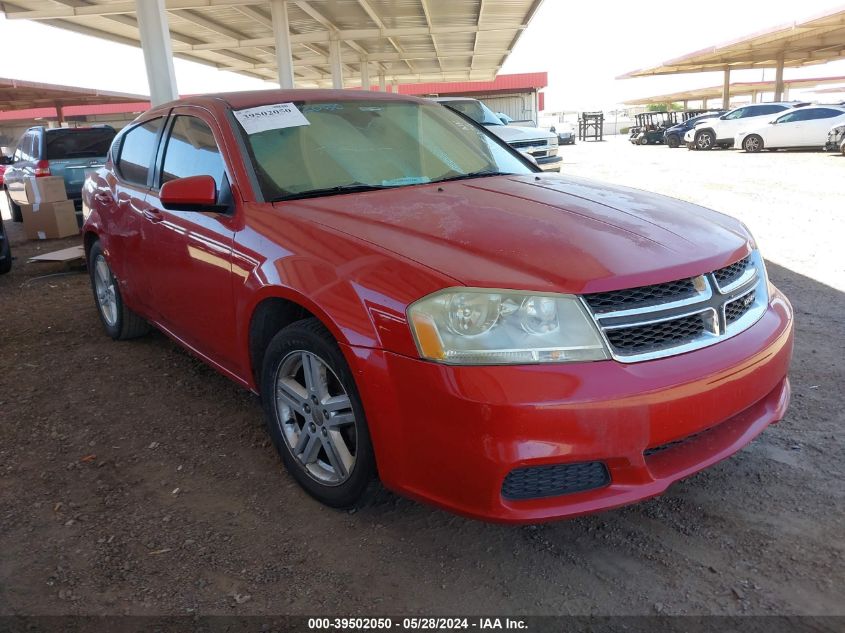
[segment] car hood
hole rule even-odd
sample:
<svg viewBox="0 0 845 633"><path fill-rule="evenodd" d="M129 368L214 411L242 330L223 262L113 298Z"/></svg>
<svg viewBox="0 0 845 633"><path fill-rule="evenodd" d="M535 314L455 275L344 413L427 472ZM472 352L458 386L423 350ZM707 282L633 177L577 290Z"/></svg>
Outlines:
<svg viewBox="0 0 845 633"><path fill-rule="evenodd" d="M538 128L514 126L504 126L492 125L490 126L485 126L487 130L494 134L507 143L518 141L540 139L551 139L556 138L556 134Z"/></svg>
<svg viewBox="0 0 845 633"><path fill-rule="evenodd" d="M389 190L276 203L277 209L371 243L437 271L463 285L574 293L603 291L669 281L708 272L741 258L750 248L750 237L739 221L710 210L664 196L578 178L534 174L523 176L506 176L406 187Z"/></svg>

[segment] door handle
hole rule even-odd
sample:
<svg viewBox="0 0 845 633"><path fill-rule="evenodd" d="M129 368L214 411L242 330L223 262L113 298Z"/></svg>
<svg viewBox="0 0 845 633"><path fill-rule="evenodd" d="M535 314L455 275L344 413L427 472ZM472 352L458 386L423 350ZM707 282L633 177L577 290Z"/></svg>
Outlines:
<svg viewBox="0 0 845 633"><path fill-rule="evenodd" d="M144 217L153 223L157 223L163 221L164 217L160 210L154 209L147 209L143 211Z"/></svg>

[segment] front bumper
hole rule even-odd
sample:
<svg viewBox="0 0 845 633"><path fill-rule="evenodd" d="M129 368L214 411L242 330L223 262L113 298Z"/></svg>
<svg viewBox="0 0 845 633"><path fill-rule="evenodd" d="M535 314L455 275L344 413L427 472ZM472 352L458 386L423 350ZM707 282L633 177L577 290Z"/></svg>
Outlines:
<svg viewBox="0 0 845 633"><path fill-rule="evenodd" d="M548 171L559 172L562 164L562 157L557 155L553 156L549 156L535 159L539 167L544 171Z"/></svg>
<svg viewBox="0 0 845 633"><path fill-rule="evenodd" d="M791 306L774 288L768 309L758 323L734 337L707 348L659 360L630 364L611 361L540 366L449 367L380 350L351 347L346 348L365 405L382 483L397 492L470 517L510 523L540 522L605 510L658 495L675 482L734 454L771 423L783 418L789 399L788 371L793 343ZM542 465L572 464L598 461L606 465L611 483L600 488L558 496L516 501L502 496L504 478L514 469ZM644 451L669 444L665 449L647 456Z"/></svg>

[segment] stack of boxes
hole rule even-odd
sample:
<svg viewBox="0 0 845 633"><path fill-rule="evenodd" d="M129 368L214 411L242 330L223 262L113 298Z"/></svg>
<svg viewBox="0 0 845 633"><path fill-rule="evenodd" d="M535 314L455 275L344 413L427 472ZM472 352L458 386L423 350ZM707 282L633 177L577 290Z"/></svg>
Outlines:
<svg viewBox="0 0 845 633"><path fill-rule="evenodd" d="M78 234L79 230L73 201L67 199L64 181L63 177L48 176L26 178L24 182L26 198L29 204L21 205L21 210L25 233L28 239L42 239L60 238Z"/></svg>

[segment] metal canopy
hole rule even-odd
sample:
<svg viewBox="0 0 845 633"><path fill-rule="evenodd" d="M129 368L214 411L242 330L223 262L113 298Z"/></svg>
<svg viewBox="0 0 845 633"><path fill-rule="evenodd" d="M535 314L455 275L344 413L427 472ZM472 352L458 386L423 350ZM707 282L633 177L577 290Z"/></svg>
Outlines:
<svg viewBox="0 0 845 633"><path fill-rule="evenodd" d="M286 0L288 29L296 86L321 87L332 85L331 50L339 45L343 80L348 86L360 85L362 72L367 79L370 66L381 77L400 82L488 80L494 77L543 0ZM271 81L279 78L271 0L164 0L174 56ZM141 45L136 0L14 0L0 3L8 20L28 19L109 40L137 46Z"/></svg>
<svg viewBox="0 0 845 633"><path fill-rule="evenodd" d="M0 78L0 111L9 111L43 107L60 108L70 106L111 104L141 102L146 101L148 97L138 95L75 87L25 81L14 79Z"/></svg>
<svg viewBox="0 0 845 633"><path fill-rule="evenodd" d="M637 105L645 105L657 103L667 103L716 99L721 97L723 92L723 85L705 87L661 95L640 98L625 101L626 105L632 106ZM738 82L730 84L730 94L734 96L746 96L770 92L774 92L776 88L776 82L772 81L762 82ZM808 88L818 86L845 82L845 76L833 77L784 80L783 84L787 89L798 88ZM823 89L815 92L825 92Z"/></svg>
<svg viewBox="0 0 845 633"><path fill-rule="evenodd" d="M836 9L803 21L780 26L670 60L651 68L636 70L621 75L618 79L680 73L703 72L730 69L734 70L763 67L796 67L823 63L845 57L845 8Z"/></svg>

